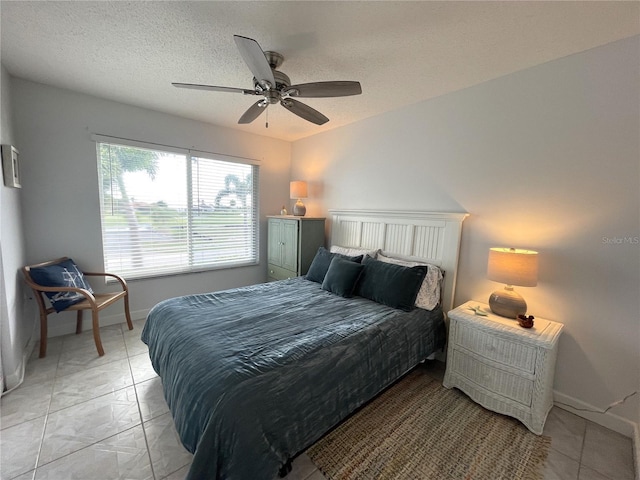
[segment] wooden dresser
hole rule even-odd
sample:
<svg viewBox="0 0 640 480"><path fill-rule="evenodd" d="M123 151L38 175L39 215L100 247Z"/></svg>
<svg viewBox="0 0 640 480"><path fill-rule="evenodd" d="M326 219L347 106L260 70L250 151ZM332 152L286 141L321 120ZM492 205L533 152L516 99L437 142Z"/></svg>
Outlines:
<svg viewBox="0 0 640 480"><path fill-rule="evenodd" d="M287 279L306 274L311 263L319 247L325 244L325 218L291 216L287 215L282 216L268 216L268 281Z"/></svg>

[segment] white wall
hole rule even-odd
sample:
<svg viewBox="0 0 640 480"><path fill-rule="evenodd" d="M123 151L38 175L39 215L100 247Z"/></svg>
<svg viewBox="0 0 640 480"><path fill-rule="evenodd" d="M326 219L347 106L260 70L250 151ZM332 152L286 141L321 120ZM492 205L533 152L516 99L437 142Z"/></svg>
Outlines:
<svg viewBox="0 0 640 480"><path fill-rule="evenodd" d="M21 190L4 186L4 182L0 182L0 325L1 375L0 390L15 388L23 379L25 356L28 352L27 347L33 331L33 316L26 314L24 299L25 288L20 269L24 263L25 256L21 212ZM13 145L20 151L22 146L17 141L13 125L12 80L5 68L0 65L0 109L1 115L0 144Z"/></svg>
<svg viewBox="0 0 640 480"><path fill-rule="evenodd" d="M587 408L602 408L640 388L640 303L640 224L639 79L640 37L635 37L561 59L454 93L295 142L292 151L292 178L310 181L310 197L305 202L311 215L325 215L330 208L411 209L439 211L466 211L472 215L464 223L456 300L456 305L471 299L486 302L491 292L502 286L485 279L489 246L509 246L539 250L541 263L538 287L518 289L528 302L530 314L562 322L566 326L560 342L555 384L556 400ZM633 422L638 423L638 394L606 415L594 414L595 420L630 435ZM625 238L632 237L632 243L606 243Z"/></svg>
<svg viewBox="0 0 640 480"><path fill-rule="evenodd" d="M219 290L266 281L266 226L265 215L279 212L281 205L287 202L291 143L236 131L126 105L15 78L13 82L13 99L16 135L19 141L22 165L23 211L27 261L31 263L68 255L87 270L103 270L96 150L90 134L95 133L245 157L260 160L261 262L260 266L229 269L130 282L132 316L143 319L148 310L160 300L184 294ZM69 312L50 317L50 335L73 332L74 315ZM104 314L122 322L122 305L113 305Z"/></svg>

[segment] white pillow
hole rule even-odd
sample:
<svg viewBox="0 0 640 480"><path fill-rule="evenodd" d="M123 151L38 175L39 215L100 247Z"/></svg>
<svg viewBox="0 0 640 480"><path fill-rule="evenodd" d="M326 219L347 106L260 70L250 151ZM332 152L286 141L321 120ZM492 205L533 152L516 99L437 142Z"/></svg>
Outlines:
<svg viewBox="0 0 640 480"><path fill-rule="evenodd" d="M440 302L441 285L443 278L442 270L437 266L421 262L409 261L386 256L381 252L377 255L377 260L388 263L409 267L424 265L428 267L427 272L417 296L415 305L420 308L431 310L435 308Z"/></svg>
<svg viewBox="0 0 640 480"><path fill-rule="evenodd" d="M334 245L330 249L330 253L336 253L348 256L368 255L376 260L378 253L382 250L378 249L367 249L351 247L345 247Z"/></svg>

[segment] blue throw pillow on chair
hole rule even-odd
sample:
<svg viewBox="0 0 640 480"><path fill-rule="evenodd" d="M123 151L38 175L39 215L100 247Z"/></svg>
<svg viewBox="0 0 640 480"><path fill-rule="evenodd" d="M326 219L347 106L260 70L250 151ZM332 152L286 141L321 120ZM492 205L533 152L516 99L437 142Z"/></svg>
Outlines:
<svg viewBox="0 0 640 480"><path fill-rule="evenodd" d="M33 281L40 285L50 287L73 287L85 289L92 293L92 289L75 263L70 258L60 263L44 267L35 267L30 269L30 275ZM87 297L75 292L45 292L56 312L60 312L72 305L82 301Z"/></svg>

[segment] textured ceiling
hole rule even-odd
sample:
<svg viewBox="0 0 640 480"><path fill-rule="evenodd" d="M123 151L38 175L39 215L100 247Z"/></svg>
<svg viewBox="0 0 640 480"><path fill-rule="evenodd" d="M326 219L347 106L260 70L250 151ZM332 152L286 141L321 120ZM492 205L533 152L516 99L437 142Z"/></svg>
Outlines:
<svg viewBox="0 0 640 480"><path fill-rule="evenodd" d="M2 1L0 5L1 23L1 62L13 76L215 124L291 141L482 82L552 60L640 33L640 2L456 2L320 2L294 1L276 2L46 1ZM233 41L234 33L256 39L263 49L278 51L286 57L281 69L296 83L333 80L358 80L362 83L363 95L333 99L306 99L302 100L331 118L323 127L306 122L278 105L269 107L269 129L265 129L265 114L249 125L237 125L237 120L257 98L239 94L176 89L170 82L200 83L252 89L252 77Z"/></svg>

